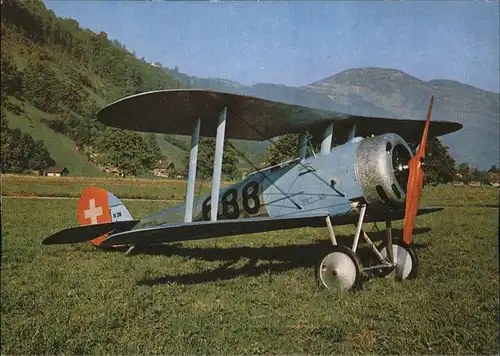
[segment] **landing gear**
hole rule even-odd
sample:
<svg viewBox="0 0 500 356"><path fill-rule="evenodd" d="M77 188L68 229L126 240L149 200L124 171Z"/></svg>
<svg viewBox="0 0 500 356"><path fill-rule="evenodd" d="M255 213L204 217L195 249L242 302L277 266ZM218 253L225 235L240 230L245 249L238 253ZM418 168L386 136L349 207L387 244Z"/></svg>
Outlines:
<svg viewBox="0 0 500 356"><path fill-rule="evenodd" d="M334 246L333 251L320 260L316 267L315 272L316 279L320 285L330 290L354 290L360 286L362 274L362 266L356 254L350 249L344 246Z"/></svg>
<svg viewBox="0 0 500 356"><path fill-rule="evenodd" d="M419 268L419 261L415 250L411 247L402 243L392 243L392 253L394 260L395 268L391 270L386 269L381 270L380 276L385 277L394 277L400 281L407 279L412 279L417 277ZM384 258L388 258L388 247L386 242L383 242L379 247L380 253Z"/></svg>
<svg viewBox="0 0 500 356"><path fill-rule="evenodd" d="M362 205L360 211L359 219L357 224L353 243L351 248L338 245L335 236L329 216L325 219L333 246L333 251L320 260L315 269L315 274L317 282L323 287L330 290L345 290L352 291L360 288L363 279L373 277L390 277L395 276L397 280L402 280L414 278L418 275L419 262L417 255L413 248L405 244L399 242L393 243L391 220L386 222L387 237L385 241L377 248L366 233L362 228L363 221L366 211L366 205ZM371 264L367 267L363 267L356 253L360 237L362 237L378 260L378 264Z"/></svg>

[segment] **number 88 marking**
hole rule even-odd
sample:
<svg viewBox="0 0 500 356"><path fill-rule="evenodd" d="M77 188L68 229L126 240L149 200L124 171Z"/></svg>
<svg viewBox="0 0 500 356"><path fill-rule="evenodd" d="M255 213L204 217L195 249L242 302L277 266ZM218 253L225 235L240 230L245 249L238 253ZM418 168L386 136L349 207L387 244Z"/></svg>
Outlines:
<svg viewBox="0 0 500 356"><path fill-rule="evenodd" d="M255 214L259 211L261 206L258 194L259 188L259 184L254 181L248 184L244 187L242 191L243 199L243 206L244 210L250 214ZM252 204L252 206L248 205L250 201Z"/></svg>
<svg viewBox="0 0 500 356"><path fill-rule="evenodd" d="M229 219L235 219L239 217L240 213L239 207L237 201L237 189L233 188L225 192L221 199L222 201L222 215ZM227 199L230 195L232 199Z"/></svg>
<svg viewBox="0 0 500 356"><path fill-rule="evenodd" d="M245 186L242 190L242 202L243 208L248 214L253 215L259 212L261 206L259 198L259 183L252 181ZM228 189L221 198L222 206L222 215L228 219L234 219L239 218L240 212L237 200L238 193L236 188ZM209 204L211 199L210 195L204 200L202 207L202 219L206 221L210 220L210 212L211 208Z"/></svg>

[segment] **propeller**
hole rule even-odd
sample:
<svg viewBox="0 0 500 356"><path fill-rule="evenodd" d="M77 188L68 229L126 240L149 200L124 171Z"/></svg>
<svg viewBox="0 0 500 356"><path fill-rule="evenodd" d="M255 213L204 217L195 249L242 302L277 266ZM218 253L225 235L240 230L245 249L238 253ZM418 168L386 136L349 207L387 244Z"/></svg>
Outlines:
<svg viewBox="0 0 500 356"><path fill-rule="evenodd" d="M431 96L428 112L419 148L414 157L408 162L409 170L409 176L407 184L407 190L405 208L405 212L403 236L403 241L407 244L411 244L413 237L413 232L415 225L415 220L418 208L423 182L423 177L424 175L422 167L422 163L425 153L426 144L430 122L430 118L435 96Z"/></svg>

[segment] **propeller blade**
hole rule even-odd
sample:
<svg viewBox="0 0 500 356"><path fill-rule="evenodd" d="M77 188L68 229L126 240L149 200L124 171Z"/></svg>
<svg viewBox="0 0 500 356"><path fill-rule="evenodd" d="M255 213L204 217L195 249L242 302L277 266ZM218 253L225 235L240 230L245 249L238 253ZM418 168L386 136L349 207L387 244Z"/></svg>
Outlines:
<svg viewBox="0 0 500 356"><path fill-rule="evenodd" d="M406 244L410 244L413 238L413 230L415 226L415 220L418 208L423 182L423 177L424 175L422 167L422 161L425 155L425 151L432 109L434 101L434 96L431 96L431 98L426 120L419 148L414 157L408 162L409 170L409 176L407 184L407 191L405 207L405 212L403 236L403 240Z"/></svg>

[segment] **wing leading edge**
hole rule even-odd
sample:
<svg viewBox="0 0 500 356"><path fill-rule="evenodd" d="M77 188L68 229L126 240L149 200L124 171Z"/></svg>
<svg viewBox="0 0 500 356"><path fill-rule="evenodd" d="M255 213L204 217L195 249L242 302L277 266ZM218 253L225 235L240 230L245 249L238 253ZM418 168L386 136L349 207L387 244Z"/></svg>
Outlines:
<svg viewBox="0 0 500 356"><path fill-rule="evenodd" d="M175 90L164 90L142 93L124 98L105 107L98 112L97 117L100 122L109 126L137 131L184 135L190 136L199 117L201 121L200 136L214 137L220 112L226 107L228 117L225 136L230 139L252 140L261 141L285 134L302 132L308 130L319 138L330 122L334 122L334 131L338 141L343 141L348 135L349 130L356 124L356 136L365 136L391 132L401 135L405 140L413 142L424 125L424 121L416 120L370 117L360 116L288 104L247 96L200 89L177 89ZM439 136L459 130L463 126L457 122L433 121L429 131L429 137Z"/></svg>
<svg viewBox="0 0 500 356"><path fill-rule="evenodd" d="M133 230L112 234L107 239L102 242L100 246L105 247L109 247L117 245L127 245L154 244L213 238L234 235L239 235L264 232L269 231L290 229L306 227L322 227L326 226L325 219L327 215L323 214L300 216L277 218L252 218L233 220L205 221L190 223L185 223L171 224ZM404 219L404 210L399 210L386 214L374 213L367 212L364 221L369 222ZM338 225L355 224L358 219L358 215L354 213L347 215L330 216L332 225ZM418 209L418 215L420 215L442 210L444 208L438 207L427 207Z"/></svg>

